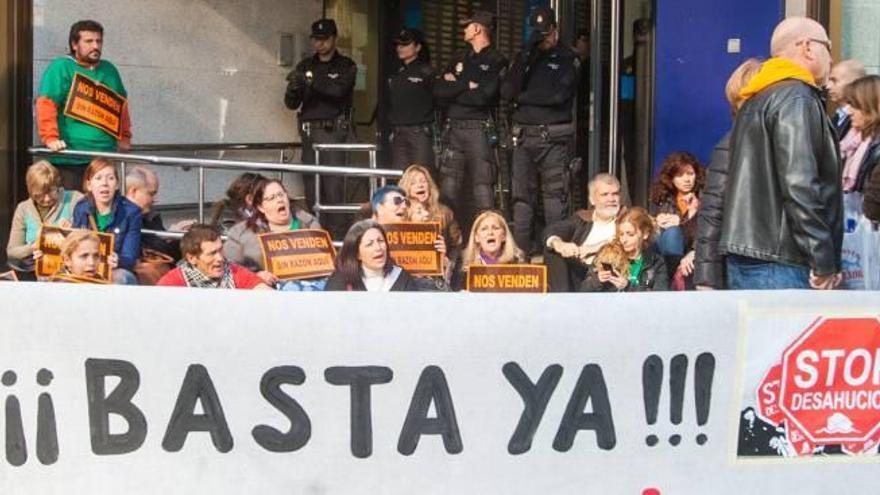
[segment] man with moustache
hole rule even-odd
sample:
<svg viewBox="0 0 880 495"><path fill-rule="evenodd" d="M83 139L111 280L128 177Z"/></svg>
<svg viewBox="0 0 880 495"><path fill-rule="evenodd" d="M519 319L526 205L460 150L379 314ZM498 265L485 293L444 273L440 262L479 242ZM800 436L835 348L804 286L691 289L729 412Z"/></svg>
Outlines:
<svg viewBox="0 0 880 495"><path fill-rule="evenodd" d="M126 91L117 68L111 63L101 58L103 45L103 26L94 20L82 20L72 24L69 35L69 55L54 59L43 74L35 104L38 134L43 144L53 152L65 149L95 151L129 151L131 141L131 123ZM122 102L120 106L102 104L100 100L85 104L100 107L107 123L115 121L115 125L103 125L85 118L67 101L75 95L71 90L76 77L84 78L113 92L117 102ZM80 189L85 168L89 162L89 158L51 157L51 161L61 174L63 186L68 189Z"/></svg>

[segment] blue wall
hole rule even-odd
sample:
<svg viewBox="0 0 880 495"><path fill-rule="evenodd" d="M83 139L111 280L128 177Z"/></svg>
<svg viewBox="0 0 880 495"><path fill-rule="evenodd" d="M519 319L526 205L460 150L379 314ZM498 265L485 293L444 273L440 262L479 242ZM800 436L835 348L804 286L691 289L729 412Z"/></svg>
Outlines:
<svg viewBox="0 0 880 495"><path fill-rule="evenodd" d="M777 0L657 0L656 5L656 81L655 91L654 152L655 174L662 159L671 152L681 150L693 152L707 165L714 145L731 125L729 106L724 95L724 87L730 74L741 62L750 57L768 58L770 36L775 26L784 16L783 1ZM742 52L734 54L727 53L728 38L740 38Z"/></svg>

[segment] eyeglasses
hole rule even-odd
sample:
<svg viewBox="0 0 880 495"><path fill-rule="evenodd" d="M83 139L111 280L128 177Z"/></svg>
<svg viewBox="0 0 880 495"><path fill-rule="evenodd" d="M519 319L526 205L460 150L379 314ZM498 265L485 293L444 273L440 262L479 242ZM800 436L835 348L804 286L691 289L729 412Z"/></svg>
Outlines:
<svg viewBox="0 0 880 495"><path fill-rule="evenodd" d="M824 46L825 46L828 51L829 54L833 53L832 52L832 44L830 40L826 40L814 38L809 38L805 41L808 42L813 42L818 43Z"/></svg>
<svg viewBox="0 0 880 495"><path fill-rule="evenodd" d="M281 198L285 198L287 195L287 193L283 191L277 193L270 196L267 196L263 198L263 202L271 202Z"/></svg>
<svg viewBox="0 0 880 495"><path fill-rule="evenodd" d="M402 196L392 196L391 200L394 206L399 206L402 204L406 205L408 207L410 204L410 200Z"/></svg>

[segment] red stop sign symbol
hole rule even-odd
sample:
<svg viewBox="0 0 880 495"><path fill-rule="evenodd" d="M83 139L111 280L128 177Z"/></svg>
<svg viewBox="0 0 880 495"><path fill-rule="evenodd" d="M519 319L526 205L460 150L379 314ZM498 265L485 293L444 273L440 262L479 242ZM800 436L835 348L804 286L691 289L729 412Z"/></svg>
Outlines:
<svg viewBox="0 0 880 495"><path fill-rule="evenodd" d="M811 442L817 445L843 444L850 450L874 447L880 428L880 321L875 318L820 318L783 352L779 405L791 429L801 432Z"/></svg>

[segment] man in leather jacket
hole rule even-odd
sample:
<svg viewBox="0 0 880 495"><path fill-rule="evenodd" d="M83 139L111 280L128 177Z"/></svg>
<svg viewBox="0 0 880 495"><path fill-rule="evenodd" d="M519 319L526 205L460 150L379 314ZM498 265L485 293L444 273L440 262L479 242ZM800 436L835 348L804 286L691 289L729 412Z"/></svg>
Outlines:
<svg viewBox="0 0 880 495"><path fill-rule="evenodd" d="M826 114L819 87L827 78L831 64L830 42L824 28L813 20L794 16L782 21L774 31L771 43L772 58L763 64L759 72L740 93L747 100L738 113L732 135L728 186L725 196L720 250L727 255L728 288L734 289L833 288L839 281L843 227L841 180L841 166L836 132Z"/></svg>

